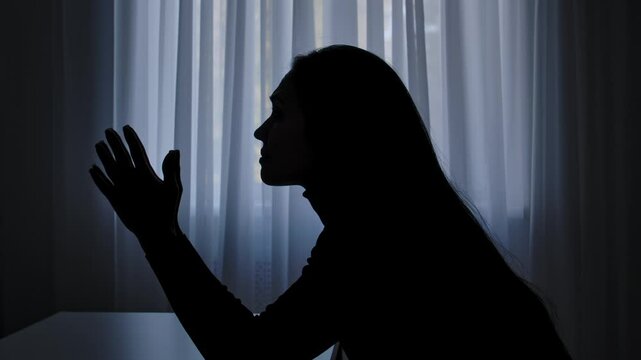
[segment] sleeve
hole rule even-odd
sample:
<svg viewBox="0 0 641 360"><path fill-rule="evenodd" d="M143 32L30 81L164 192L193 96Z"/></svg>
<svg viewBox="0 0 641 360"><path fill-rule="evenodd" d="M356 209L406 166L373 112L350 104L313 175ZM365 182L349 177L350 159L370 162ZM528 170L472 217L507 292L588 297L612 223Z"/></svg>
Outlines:
<svg viewBox="0 0 641 360"><path fill-rule="evenodd" d="M336 293L339 282L335 267L330 265L331 251L324 246L325 236L321 235L299 279L260 315L254 316L211 272L202 260L185 235L181 234L155 242L164 245L146 251L146 256L179 320L205 359L263 358L294 359L313 359L339 340L336 331L339 326L340 311Z"/></svg>

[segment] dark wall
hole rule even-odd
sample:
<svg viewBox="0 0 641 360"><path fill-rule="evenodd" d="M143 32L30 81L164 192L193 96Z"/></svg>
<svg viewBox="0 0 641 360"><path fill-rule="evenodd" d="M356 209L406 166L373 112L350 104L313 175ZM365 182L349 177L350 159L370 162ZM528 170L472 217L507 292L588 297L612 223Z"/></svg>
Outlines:
<svg viewBox="0 0 641 360"><path fill-rule="evenodd" d="M95 202L97 191L88 174L89 167L96 161L93 146L103 135L103 130L111 126L113 114L113 1L57 0L16 0L3 3L0 10L1 42L1 76L2 91L0 111L0 310L0 338L61 310L114 310L113 223L113 213L106 202Z"/></svg>
<svg viewBox="0 0 641 360"><path fill-rule="evenodd" d="M54 189L54 287L56 294L56 305L58 310L76 310L101 311L114 310L114 216L109 204L102 196L89 176L88 169L94 163L99 163L93 145L104 137L104 130L113 124L114 55L114 0L59 0L61 4L61 75L61 116L53 132L55 150Z"/></svg>
<svg viewBox="0 0 641 360"><path fill-rule="evenodd" d="M54 312L55 304L53 285L53 220L51 215L53 210L52 176L53 139L51 135L59 111L55 83L58 50L54 41L57 35L55 16L56 1L27 0L4 2L1 9L2 63L1 67L2 103L0 111L0 299L0 337L40 319Z"/></svg>
<svg viewBox="0 0 641 360"><path fill-rule="evenodd" d="M597 253L601 263L592 262L580 276L589 280L579 295L586 326L581 327L583 351L580 355L584 359L641 359L641 129L641 56L639 36L641 32L641 7L639 1L577 1L578 35L574 61L567 64L566 76L576 75L577 93L573 96L577 100L578 130L583 134L582 150L585 161L582 190L587 194L580 210L584 214L592 214L585 217L586 232L603 240L592 244L586 243L576 250L578 261L589 262L584 254Z"/></svg>

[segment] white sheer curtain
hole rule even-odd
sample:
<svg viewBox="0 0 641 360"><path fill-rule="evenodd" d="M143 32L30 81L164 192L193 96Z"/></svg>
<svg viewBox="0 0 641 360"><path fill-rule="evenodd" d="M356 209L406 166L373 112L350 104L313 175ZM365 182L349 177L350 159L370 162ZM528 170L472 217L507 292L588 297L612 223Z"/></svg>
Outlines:
<svg viewBox="0 0 641 360"><path fill-rule="evenodd" d="M413 8L418 8L417 19L424 24L422 3L381 1L283 1L261 0L239 1L139 1L115 1L114 127L129 123L139 130L147 146L152 163L158 168L164 155L171 148L181 149L183 181L185 188L180 217L182 227L216 274L252 309L259 310L282 292L298 275L321 228L321 224L301 194L302 188L272 188L262 185L258 173L257 155L260 145L251 134L270 113L269 95L289 68L292 57L318 47L335 43L358 45L376 52L398 66L407 80L407 68L419 68L423 78L415 77L409 85L421 93L416 101L424 112L428 107L424 33L420 27L415 36ZM167 307L134 239L117 223L116 240L116 305L123 308Z"/></svg>
<svg viewBox="0 0 641 360"><path fill-rule="evenodd" d="M555 85L547 82L554 74L553 52L556 28L548 16L556 10L543 1L333 0L186 0L180 1L116 0L114 12L114 127L130 124L139 131L156 169L169 149L181 149L184 192L180 216L180 225L218 277L254 311L259 311L296 280L322 226L301 194L302 188L274 188L263 185L259 179L257 157L260 144L251 133L271 111L268 97L289 68L292 57L319 47L337 43L356 45L376 53L392 65L407 84L430 132L443 166L457 187L478 209L514 269L541 287L558 309L562 328L571 319L572 298L563 289L574 280L563 276L554 280L548 271L557 270L567 253L554 254L563 247L564 230L547 228L545 221L555 208L550 196L550 173L560 167L546 150L556 141ZM169 309L135 239L116 221L115 242L115 303L117 309Z"/></svg>

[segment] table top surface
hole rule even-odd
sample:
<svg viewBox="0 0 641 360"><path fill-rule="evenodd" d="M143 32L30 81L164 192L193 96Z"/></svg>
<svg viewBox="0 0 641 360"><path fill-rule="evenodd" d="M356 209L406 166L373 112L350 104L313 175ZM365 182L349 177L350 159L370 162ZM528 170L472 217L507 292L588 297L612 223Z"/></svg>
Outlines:
<svg viewBox="0 0 641 360"><path fill-rule="evenodd" d="M203 358L179 322L174 313L112 312L60 312L0 340L0 359L8 360L55 359L74 360L78 359L107 360L117 359L156 360L202 360ZM314 360L329 360L331 355L330 349Z"/></svg>

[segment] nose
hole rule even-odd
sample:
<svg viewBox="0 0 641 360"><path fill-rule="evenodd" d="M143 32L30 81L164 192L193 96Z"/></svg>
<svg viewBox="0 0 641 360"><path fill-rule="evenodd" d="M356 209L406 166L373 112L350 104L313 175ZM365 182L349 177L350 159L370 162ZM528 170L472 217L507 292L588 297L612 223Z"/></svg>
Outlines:
<svg viewBox="0 0 641 360"><path fill-rule="evenodd" d="M256 129L253 135L258 140L265 142L267 136L269 119L267 119Z"/></svg>

